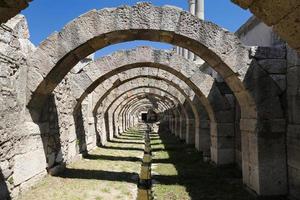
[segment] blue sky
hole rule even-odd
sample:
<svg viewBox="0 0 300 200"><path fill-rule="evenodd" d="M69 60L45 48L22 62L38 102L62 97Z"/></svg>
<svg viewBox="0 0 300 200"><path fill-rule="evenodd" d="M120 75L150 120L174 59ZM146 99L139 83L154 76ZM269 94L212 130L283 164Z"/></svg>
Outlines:
<svg viewBox="0 0 300 200"><path fill-rule="evenodd" d="M27 9L22 12L26 17L28 21L31 37L31 41L36 45L37 45L46 38L54 31L58 31L67 23L78 16L92 9L99 9L107 7L116 7L120 5L133 5L142 0L34 0ZM229 1L231 0L205 0L205 19L211 21L233 32L235 31L250 17L250 13L241 9ZM135 46L146 45L158 48L162 48L166 49L172 47L169 45L160 43L143 41L135 41L109 46L97 52L97 57L108 54L119 49L123 49L134 48ZM173 5L187 9L188 5L187 0L174 0L170 1L164 0L149 0L147 1L159 6L168 4L169 5Z"/></svg>

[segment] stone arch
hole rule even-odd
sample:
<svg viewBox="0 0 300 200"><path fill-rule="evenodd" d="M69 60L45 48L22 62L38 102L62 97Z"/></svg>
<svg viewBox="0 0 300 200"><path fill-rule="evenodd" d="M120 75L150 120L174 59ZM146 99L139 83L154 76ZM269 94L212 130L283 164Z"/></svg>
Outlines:
<svg viewBox="0 0 300 200"><path fill-rule="evenodd" d="M126 100L127 104L125 105L129 106L133 106L133 104L137 104L141 105L142 104L140 100L141 100L141 98L149 100L153 105L152 106L153 110L157 112L163 112L163 110L165 110L171 106L166 103L171 100L166 100L162 97L156 94L153 96L149 96L151 95L148 93L138 93L140 94L135 94L134 97L131 93L131 96L132 98L124 100L124 103ZM115 121L117 126L121 125L120 124L119 121L120 113L116 113L116 110L114 110L114 117L111 119ZM128 128L132 122L128 121L130 119L130 115L125 115L124 118L124 122L127 123ZM153 93L152 93L151 94L155 94ZM163 100L165 101L162 101Z"/></svg>
<svg viewBox="0 0 300 200"><path fill-rule="evenodd" d="M95 89L96 99L100 99L97 104L99 105L103 96L104 96L121 83L123 79L129 79L135 75L140 77L144 76L162 79L161 76L165 80L171 85L175 83L179 85L184 91L192 97L194 95L189 86L174 75L169 72L164 70L160 68L159 69L151 67L145 67L129 69L125 71L120 70L123 68L117 68L114 66L109 67L112 71L116 69L119 73L109 78L108 76L104 75L108 79L100 83L104 85L103 87L100 85ZM229 162L233 162L234 155L233 150L228 148L228 143L232 143L227 137L233 135L233 130L228 128L228 124L220 124L223 125L222 129L216 120L217 124L212 121L213 127L211 137L216 138L217 136L217 140L212 140L216 143L212 146L216 147L216 148L212 149L215 153L217 158L212 160L219 164L224 164ZM79 83L83 83L79 90L76 86L74 90L79 91L79 94L75 97L81 99L81 95L85 91L89 84L85 84L92 81L90 79L95 80L99 77L97 74L98 73L102 74L99 71L99 66L94 64L95 63L102 63L105 58L101 58L101 59L93 63L90 63L91 67L87 65L87 67L83 69L94 77L87 80L88 75L84 73L80 73L74 80L74 82ZM209 129L207 123L204 119L203 129L199 131L201 135L196 140L196 148L202 152L206 152L207 156L211 155L210 154L209 146L210 142L209 133ZM136 51L139 52L149 48L141 47L136 49L128 51L125 57L123 57L123 51L113 54L111 59L115 60L113 55L118 55L118 60L128 59L128 54L133 53L134 56ZM212 91L210 84L213 80L210 76L206 75L202 75L202 82L208 81L209 84L205 85L199 85L200 90L209 91L209 95ZM186 76L191 76L190 74L199 69L192 63L191 68L187 73L186 71ZM227 152L227 153L231 152L232 155L230 160L224 153L222 155L219 151ZM199 117L207 120L207 116L203 115L204 112L201 110L197 112L203 114ZM221 144L225 145L225 142L227 143L225 150L217 147L221 147L220 143ZM225 132L220 136L217 135L217 130ZM220 98L220 100L224 97L214 94L214 98ZM218 105L211 109L219 111ZM178 58L178 60L183 59L180 63L184 63L186 61L182 58ZM166 52L160 50L161 54L165 54ZM234 140L234 138L232 137L229 139ZM126 61L126 63L130 63L130 61ZM197 104L199 110L200 105ZM175 68L176 65L171 65ZM98 72L94 69L92 68L96 68ZM221 143L222 140L226 141ZM104 95L102 91L105 91ZM78 101L78 105L79 103L82 101ZM234 149L234 146L230 147ZM224 160L221 162L218 160ZM191 64L189 63L184 65Z"/></svg>
<svg viewBox="0 0 300 200"><path fill-rule="evenodd" d="M129 106L126 114L127 116L125 120L128 121L128 127L131 127L135 124L131 123L134 121L130 121L131 119L131 117L138 117L137 113L138 113L140 109L144 109L145 111L144 103L142 99L139 99L134 102L135 103L131 102ZM156 113L160 113L164 112L165 108L164 110L163 107L160 101L161 100L154 101L153 103L153 100L150 100L151 104L152 107L146 108L147 110L151 109L155 111ZM153 104L156 104L162 106L159 108L160 107L153 109L153 108ZM149 97L144 97L147 98Z"/></svg>
<svg viewBox="0 0 300 200"><path fill-rule="evenodd" d="M186 83L175 75L169 72L162 69L159 69L151 67L143 66L145 67L130 69L126 70L119 73L114 77L110 79L108 84L104 83L109 80L108 79L105 81L103 83L106 90L105 93L103 93L96 96L99 97L99 98L104 95L108 93L122 82L126 81L127 82L135 78L136 77L144 77L144 78L148 77L159 80L164 80L173 86L178 85L177 87L181 89L192 99L195 95L194 91L189 87L187 83ZM100 102L98 101L94 107L98 107ZM95 88L96 92L100 91L100 88ZM213 82L212 78L210 78L211 80L209 81ZM79 89L83 91L85 89Z"/></svg>
<svg viewBox="0 0 300 200"><path fill-rule="evenodd" d="M126 51L119 51L109 56L104 57L90 63L82 69L81 73L73 75L70 79L73 79L74 85L73 93L75 93L75 98L79 99L77 105L85 98L87 94L93 91L97 92L96 86L102 83L106 85L97 90L99 91L106 90L105 88L110 86L105 83L108 78L113 76L115 78L110 82L111 86L115 82L119 81L115 73L122 73L132 68L137 70L140 69L139 73L148 68L149 74L157 75L160 74L165 77L172 72L174 77L178 76L178 81L174 79L171 80L179 84L179 80L182 79L179 87L185 87L185 91L189 92L192 89L197 96L204 105L206 110L207 111L211 121L214 122L214 116L213 111L205 96L207 96L210 90L210 86L213 82L213 79L208 75L201 72L196 64L183 58L174 52L168 51L157 50L147 47L141 47ZM201 137L197 135L198 139L196 144L197 150L204 151L200 146L200 141L204 136ZM146 59L149 62L147 68L142 61ZM208 143L202 142L202 146L206 145L205 149L209 149ZM183 85L183 81L192 88L190 89L186 86ZM154 54L157 56L149 58L149 54ZM207 118L206 114L204 114L204 109L202 109L203 116ZM204 150L208 152L210 150Z"/></svg>
<svg viewBox="0 0 300 200"><path fill-rule="evenodd" d="M194 104L193 105L192 99L193 95L189 97L189 92L185 85L184 84L180 84L178 85L174 83L171 81L169 81L173 79L162 78L154 76L148 75L140 75L134 76L133 74L133 77L129 76L126 78L129 78L118 82L112 87L101 97L97 97L97 99L100 98L99 99L96 104L94 109L94 113L96 111L103 100L110 92L115 92L112 90L116 89L123 84L139 79L156 80L165 82L178 90L182 94L184 95L187 101L188 105L192 110L195 117L193 117L195 125L195 128L199 131L195 132L196 134L196 138L193 138L187 143L195 143L191 140L194 140L198 137L198 138L202 138L199 134L201 133L200 127L201 128L199 123L201 116ZM204 149L205 147L200 147L196 144L200 141L197 141L201 139L197 139L195 142L197 149L201 148L201 152L202 151L206 150ZM207 152L209 149L209 145L205 146L208 150L206 148ZM202 135L202 137L208 137L210 136L208 135ZM127 72L130 74L131 70L130 72Z"/></svg>
<svg viewBox="0 0 300 200"><path fill-rule="evenodd" d="M177 91L176 92L176 88L169 88L165 83L165 86L161 88L156 87L157 85L158 84L138 83L138 81L135 81L135 84L133 84L135 89L141 88L143 87L154 88L158 90L162 90L169 95L173 97L172 98L177 99L179 98L174 95L172 94L178 94L181 100L177 100L177 101L182 103L185 101L185 97ZM121 97L129 91L131 91L134 89L131 87L127 88L125 83L121 87L123 86L124 89L120 89L120 91L124 91L126 92L122 92L121 95L116 95L112 93L110 94L115 100L112 101L111 102L109 97L105 98L106 102L103 103L104 110L108 110L113 104L119 105L120 104L114 102L118 102L120 103L124 101L125 99L122 98L120 99L116 97ZM187 117L186 117L187 119L191 118L191 116L189 117L188 118L189 114L186 114ZM161 83L158 85L163 86ZM107 111L102 111L103 113ZM184 112L186 113L186 111ZM188 127L188 124L187 125Z"/></svg>
<svg viewBox="0 0 300 200"><path fill-rule="evenodd" d="M241 123L243 146L243 173L244 183L261 195L286 194L286 187L281 183L286 183L286 174L267 169L277 169L284 172L286 159L277 157L276 152L280 149L284 151L283 137L278 137L275 142L279 145L268 146L268 139L275 139L267 136L274 134L279 134L276 127L278 121L282 122L283 116L279 119L266 114L266 108L261 105L261 96L252 88L256 81L251 80L247 83L245 79L249 73L255 74L256 70L261 70L258 66L254 66L255 70L249 70L251 62L248 49L241 44L237 37L212 23L200 20L189 13L169 6L155 7L148 3L141 3L131 7L125 6L114 9L93 10L83 15L66 25L61 32L53 34L41 44L32 56L29 62L28 79L28 107L33 120L37 121L43 104L47 97L76 63L93 52L109 45L126 41L139 40L147 40L164 42L176 45L187 49L203 59L220 74L235 95L241 107ZM280 129L284 128L285 124L280 124ZM271 180L273 176L277 177L276 181ZM264 149L266 144L270 149ZM273 113L272 109L267 111Z"/></svg>
<svg viewBox="0 0 300 200"><path fill-rule="evenodd" d="M193 112L194 113L189 113L188 110L187 111L185 107L185 111L188 115L189 124L187 124L187 128L189 128L188 133L189 131L189 136L187 136L187 133L185 136L179 132L178 136L180 136L182 140L183 138L187 143L192 144L196 143L195 142L195 135L199 134L199 119L198 114L196 109L193 105L190 99L181 91L174 87L177 90L184 96L184 98L181 103L183 105L185 101L186 100L187 100L190 107L192 108ZM160 82L155 81L155 83L149 84L147 85L150 86L158 86L156 85ZM173 90L174 92L170 92L173 94L177 94L175 92L177 92ZM185 106L181 106L182 109ZM190 139L192 141L187 141ZM121 102L122 102L122 100L118 101ZM209 137L208 134L207 137ZM177 96L179 95L174 95ZM189 137L190 136L192 137Z"/></svg>
<svg viewBox="0 0 300 200"><path fill-rule="evenodd" d="M186 83L200 99L206 109L211 120L214 121L213 111L206 98L210 90L210 86L214 83L212 77L201 72L196 64L178 55L174 52L153 49L149 47L140 47L138 48L126 51L118 51L109 56L106 56L88 64L88 65L83 68L81 73L73 75L72 78L75 86L73 90L74 95L78 100L79 103L85 98L87 94L93 91L97 91L97 86L109 78L114 76L116 81L118 80L116 75L130 69L145 69L144 67L157 69L158 71L153 70L149 71L149 75L157 75L161 69L170 73L173 74ZM165 76L162 71L162 76ZM148 60L147 63L143 61ZM81 87L76 87L77 85Z"/></svg>
<svg viewBox="0 0 300 200"><path fill-rule="evenodd" d="M138 53L145 52L142 57L147 57L152 52L157 54L161 59L152 61L157 63L154 63L152 68L158 71L153 70L148 74L160 74L166 77L166 73L161 71L162 69L166 69L170 72L180 75L181 79L189 85L193 84L194 90L200 100L205 102L206 106L208 104L208 110L211 110L207 101L201 92L202 89L206 95L210 89L210 85L213 83L213 79L208 75L203 74L194 63L186 60L173 52L157 50L147 47L141 47L128 51L120 51L113 54L113 55L104 57L89 64L88 66L84 67L82 73L76 74L72 77L75 87L72 91L75 93L74 99L75 98L79 99L77 105L79 105L83 98L92 90L99 91L105 90L110 85L105 83L108 78L114 74L112 73L122 72L133 65L137 67L141 66L141 71L148 68L150 70L150 67L145 68L142 62L137 64L136 65ZM109 84L112 84L119 81L115 74ZM107 59L115 60L115 63L109 64L109 69L107 69ZM94 88L102 82L105 86L100 89ZM202 145L206 143L206 151L209 152L209 143L202 142ZM182 82L179 87L185 87L185 91L191 90L188 87L183 85ZM200 137L197 133L197 144L199 144L199 140L205 136ZM172 69L166 65L162 65L169 62L172 68ZM197 149L203 151L203 149L197 145ZM186 71L180 68L189 68ZM213 112L209 111L211 116L213 116ZM170 61L168 61L168 57L171 57ZM179 78L175 83L179 83ZM207 132L203 132L207 137ZM212 121L214 121L214 117L212 117ZM133 68L138 70L140 68ZM203 117L207 118L206 113L205 116ZM173 78L172 81L176 81ZM209 142L209 139L205 140ZM121 66L123 64L126 66ZM93 83L97 82L97 84ZM196 120L197 124L198 120Z"/></svg>
<svg viewBox="0 0 300 200"><path fill-rule="evenodd" d="M127 125L125 120L122 120L125 119L124 112L120 112L119 111L119 115L118 117L122 119L120 120L122 123L121 122L122 129L121 127L121 132L127 129ZM169 109L175 106L176 106L174 102L172 101L173 100L167 97L165 95L164 98L167 101L169 101L170 105L169 107L165 107ZM124 101L131 101L135 100L135 96L129 97L128 98L128 93L124 93L125 96L126 94L128 99L124 98ZM121 104L120 103L115 110L123 108L122 109L123 111L124 111L124 109L128 106L124 105L126 106L121 107ZM181 112L178 110L175 111L177 112L172 114L175 116L180 116L180 114L177 114ZM141 96L144 95L145 92L140 92L135 95ZM143 90L150 94L150 90L149 91L145 89ZM155 90L153 91L151 91L152 93L157 91ZM179 130L181 130L180 128ZM180 135L179 133L178 135Z"/></svg>
<svg viewBox="0 0 300 200"><path fill-rule="evenodd" d="M173 133L179 136L184 135L180 133L186 131L186 123L188 119L185 111L183 107L179 106L175 106L175 108L176 109L172 110L172 118L173 120L174 118L173 125L179 128L177 129L172 129ZM117 109L116 110L121 108L123 111L118 112L124 115L126 107L127 109L128 107L128 103L126 103L123 108L120 106L123 106L123 104L118 105ZM135 97L133 95L133 101ZM172 109L172 107L168 109ZM152 92L154 92L153 90Z"/></svg>
<svg viewBox="0 0 300 200"><path fill-rule="evenodd" d="M159 121L164 123L166 114L167 111L167 115L168 119L166 122L168 122L171 133L175 134L179 138L183 136L185 131L186 131L186 120L185 116L182 116L183 111L182 106L177 106L173 107L172 109L172 107L167 110L162 114L163 113L158 113L162 116L163 114L163 121ZM124 116L130 117L130 115L128 112L128 104L127 106L126 105L127 109L126 111L124 108L120 108L124 110L123 111L119 113L125 113ZM170 112L171 110L171 115L169 114ZM169 120L172 119L172 121Z"/></svg>
<svg viewBox="0 0 300 200"><path fill-rule="evenodd" d="M200 20L189 13L175 8L166 6L162 7L155 7L148 3L140 3L133 7L125 6L114 9L104 9L99 11L93 10L81 16L64 27L60 33L54 33L39 46L32 58L30 63L29 76L37 77L32 82L28 84L30 91L34 92L36 97L41 97L52 91L74 65L81 59L97 50L114 43L139 39L165 42L184 47L195 53L209 63L215 70L219 72L238 97L247 97L250 102L252 98L248 94L240 80L242 80L246 72L248 61L248 51L233 34L226 31L211 23ZM251 105L248 110L255 105L240 98L240 104ZM193 27L188 26L193 23Z"/></svg>
<svg viewBox="0 0 300 200"><path fill-rule="evenodd" d="M169 110L175 102L172 102L177 100L171 98L173 98L171 95L170 97L166 96L165 92L160 89L152 89L146 88L140 87L142 88L137 88L133 89L133 88L128 92L131 94L125 93L121 96L120 95L119 101L122 101L122 104L115 103L115 106L116 104L118 108L122 108L122 106L124 106L123 109L125 108L132 103L136 103L136 101L138 101L140 97L144 97L146 92L146 95L153 95L158 96L156 97L163 96L161 97L164 101L168 101L172 103L169 107ZM183 118L186 119L188 118L186 112L184 112L184 110L181 111L177 109L177 110L173 112L173 115L179 118ZM125 123L124 127L128 129L128 125L129 124ZM180 121L184 122L187 120L182 120ZM123 122L127 122L124 120L123 120ZM118 109L113 109L116 110Z"/></svg>
<svg viewBox="0 0 300 200"><path fill-rule="evenodd" d="M97 141L98 145L105 145L106 141L109 136L106 135L107 132L108 134L107 128L109 125L109 124L104 122L109 121L103 117L105 117L103 114L100 118L97 114L95 124L96 127L99 140ZM139 91L138 91L133 94L130 95L132 95L136 98L144 97L145 95L144 89L140 88L139 87ZM161 98L161 101L166 101L164 104L167 109L168 105L170 108L169 102L174 101L168 98L168 101L165 100L165 98ZM158 94L153 91L150 94L149 90L147 94L159 97L161 97L159 93ZM126 100L130 100L130 98L126 98L128 97L124 98L124 102ZM127 128L129 127L128 124L126 124ZM101 121L105 121L103 122L101 124ZM102 133L101 130L104 130ZM124 125L123 125L124 127L126 126ZM119 134L114 134L117 135ZM116 133L118 133L117 131ZM124 122L125 124L125 121ZM112 136L111 137L112 139Z"/></svg>
<svg viewBox="0 0 300 200"><path fill-rule="evenodd" d="M123 94L128 96L126 97L124 97L124 102L126 101L126 105L123 105L124 104L123 102L121 108L121 104L118 105L115 112L119 113L117 117L121 123L119 123L119 127L121 125L120 133L126 131L128 127L128 124L125 118L124 112L121 112L120 109L122 109L124 111L125 108L127 108L128 104L131 103L141 96L150 95L148 94L155 94L157 97L156 93L152 93L157 91L155 90L150 93L150 89L149 91L147 91L144 89L142 89L146 92L135 92L135 95L132 95L132 92L130 98L128 93L125 93ZM175 105L171 98L170 100L168 97L165 96L160 98L162 98L167 102L170 104L164 107L167 109L169 109L175 106ZM117 111L118 109L119 109L119 111ZM140 88L139 90L141 90Z"/></svg>

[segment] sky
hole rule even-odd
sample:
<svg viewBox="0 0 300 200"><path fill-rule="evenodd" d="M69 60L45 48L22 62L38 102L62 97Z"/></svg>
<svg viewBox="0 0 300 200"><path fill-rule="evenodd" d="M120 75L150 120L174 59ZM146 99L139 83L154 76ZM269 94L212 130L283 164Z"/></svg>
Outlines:
<svg viewBox="0 0 300 200"><path fill-rule="evenodd" d="M50 35L52 32L61 30L65 24L82 14L92 9L99 9L107 7L116 7L122 5L133 5L142 0L36 0L31 2L29 7L21 12L26 16L28 23L31 37L29 38L36 46ZM248 11L243 10L237 6L230 2L230 0L205 0L205 19L214 23L234 33L251 15ZM119 49L129 49L144 45L151 46L155 48L168 49L173 47L170 45L156 42L138 41L132 41L134 42L129 42L113 45L100 50L96 54L97 57L109 54ZM156 6L168 5L173 5L187 10L188 6L188 0L147 0Z"/></svg>

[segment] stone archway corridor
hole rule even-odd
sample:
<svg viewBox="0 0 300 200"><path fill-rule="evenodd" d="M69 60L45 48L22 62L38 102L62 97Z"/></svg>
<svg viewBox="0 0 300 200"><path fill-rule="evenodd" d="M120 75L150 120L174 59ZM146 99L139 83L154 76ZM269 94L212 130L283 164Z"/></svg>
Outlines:
<svg viewBox="0 0 300 200"><path fill-rule="evenodd" d="M98 9L84 9L80 1L73 3L65 13L55 16L64 21L69 13L76 13L75 17L45 38L40 44L33 44L29 34L37 31L29 27L37 18L30 17L36 10L49 2L22 0L0 0L0 200L98 200L102 199L139 200L256 200L300 200L300 61L299 52L300 30L299 1L291 0L238 0L224 1L224 13L217 13L228 17L234 14L244 16L244 12L233 3L251 11L254 15L243 24L237 24L238 18L230 22L241 27L231 31L205 19L205 12L216 6L213 0L207 1L208 9L204 9L204 0L192 0L170 3L175 5L161 5L165 0L156 5L148 2L138 2L132 5L121 5L110 8L102 5L114 5L123 1L101 2ZM43 19L50 29L58 24L51 15L51 19ZM49 5L48 11L38 10L38 17L54 12ZM88 8L96 2L85 3ZM46 30L38 30L39 37ZM65 5L66 1L59 1L60 6ZM78 9L86 12L78 14Z"/></svg>
<svg viewBox="0 0 300 200"><path fill-rule="evenodd" d="M243 188L242 183L241 174L229 166L218 168L204 162L198 152L190 145L185 144L177 138L171 135L165 127L156 128L156 133L152 127L149 132L151 152L152 156L150 177L151 181L150 192L146 193L138 192L146 188L139 186L139 181L142 171L141 166L145 149L144 141L146 133L144 123L140 125L127 131L111 141L104 147L99 147L91 152L82 159L76 161L67 167L64 172L55 176L48 176L37 184L29 191L19 197L20 200L49 199L74 199L78 200L85 199L94 199L98 200L107 199L187 199L234 199L249 200L256 199Z"/></svg>

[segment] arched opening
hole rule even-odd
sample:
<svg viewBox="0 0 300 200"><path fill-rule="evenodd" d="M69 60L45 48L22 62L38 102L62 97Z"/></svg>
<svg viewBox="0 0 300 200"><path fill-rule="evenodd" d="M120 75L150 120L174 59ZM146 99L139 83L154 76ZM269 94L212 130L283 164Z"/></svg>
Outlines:
<svg viewBox="0 0 300 200"><path fill-rule="evenodd" d="M264 114L263 108L259 103L259 99L253 91L252 85L244 82L249 72L251 61L247 48L241 45L238 39L232 34L211 23L202 21L188 13L167 6L163 7L155 7L147 3L142 3L132 7L122 7L110 10L92 11L71 22L59 34L55 33L42 44L35 53L30 63L29 76L38 78L31 80L28 88L33 94L33 98L28 100L32 118L37 121L44 100L77 62L91 53L108 45L133 40L145 40L167 42L187 49L199 56L218 72L233 92L241 107L242 148L243 154L243 172L244 182L258 193L263 195L276 194L284 192L281 182L285 182L286 178L284 174L279 175L274 171L263 170L267 168L283 168L274 162L268 162L271 157L281 163L285 163L285 158L279 158L273 153L268 155L268 159L265 158L265 149L259 144L266 144L267 135L273 132L270 128L261 132L259 127L264 127L278 120ZM267 150L273 152L278 148L282 149L284 143L280 142L283 138L279 136L277 146ZM271 187L269 177L277 176L281 181L276 181ZM189 27L189 23L193 23L194 27ZM116 20L120 23L114 24Z"/></svg>

